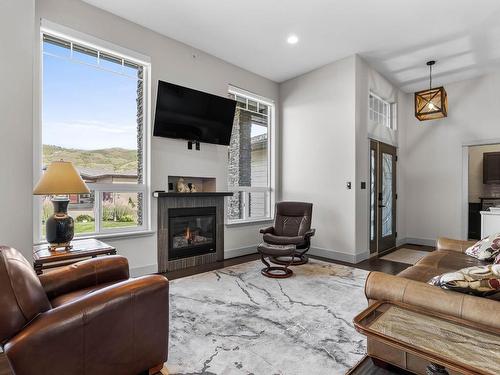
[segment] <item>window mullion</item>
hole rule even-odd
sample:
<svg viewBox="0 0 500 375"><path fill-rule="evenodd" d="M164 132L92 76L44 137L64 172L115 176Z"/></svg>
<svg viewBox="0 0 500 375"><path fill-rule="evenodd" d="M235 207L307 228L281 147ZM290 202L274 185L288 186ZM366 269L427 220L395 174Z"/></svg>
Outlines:
<svg viewBox="0 0 500 375"><path fill-rule="evenodd" d="M95 230L96 234L101 232L101 212L102 212L101 208L102 196L100 191L98 190L94 190L94 194L95 200L94 204Z"/></svg>

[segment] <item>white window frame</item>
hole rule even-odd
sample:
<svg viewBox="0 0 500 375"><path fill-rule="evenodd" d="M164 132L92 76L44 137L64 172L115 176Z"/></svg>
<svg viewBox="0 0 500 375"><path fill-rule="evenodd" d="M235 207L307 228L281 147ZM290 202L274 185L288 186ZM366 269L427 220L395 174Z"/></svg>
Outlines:
<svg viewBox="0 0 500 375"><path fill-rule="evenodd" d="M397 130L397 103L392 103L371 91L370 90L368 98L368 118L376 124L380 125L392 130ZM386 110L386 114L379 110L372 107L371 104L372 103L371 96L376 101L382 105ZM375 120L375 116L376 118L382 117L384 121Z"/></svg>
<svg viewBox="0 0 500 375"><path fill-rule="evenodd" d="M143 182L139 184L86 183L89 189L94 191L94 202L95 232L75 235L75 239L90 238L104 238L133 236L151 234L151 186L150 179L151 159L150 150L151 128L151 63L149 57L94 37L42 19L37 47L34 75L35 88L34 101L34 130L33 187L42 175L43 160L42 133L42 125L43 67L43 35L45 34L70 41L70 42L116 56L139 65L143 66L143 134L142 138L143 162ZM103 192L135 192L142 193L143 198L142 219L142 225L133 227L116 228L101 230L102 215L101 214L102 196ZM42 207L42 200L38 197L34 197L33 212L33 239L35 244L45 243L42 233L42 223L41 219Z"/></svg>
<svg viewBox="0 0 500 375"><path fill-rule="evenodd" d="M235 195L242 192L242 218L230 220L228 217L226 220L226 225L234 225L267 221L271 221L274 217L275 199L275 125L276 107L274 101L235 86L230 85L228 91L229 94L245 98L247 101L247 106L249 100L264 104L269 107L269 112L268 117L269 119L267 160L268 166L267 170L268 174L268 187L234 187L228 186L228 191L233 192ZM262 192L268 195L268 204L265 208L265 215L260 217L249 217L248 207L249 193L253 192ZM245 109L246 110L252 112L251 110Z"/></svg>

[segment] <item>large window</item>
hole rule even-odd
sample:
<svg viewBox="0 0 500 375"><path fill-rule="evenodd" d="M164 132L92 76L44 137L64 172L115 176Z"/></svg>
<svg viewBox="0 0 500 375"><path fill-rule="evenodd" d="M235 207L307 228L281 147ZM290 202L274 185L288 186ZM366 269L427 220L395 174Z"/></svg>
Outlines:
<svg viewBox="0 0 500 375"><path fill-rule="evenodd" d="M51 161L59 160L72 161L91 191L90 194L70 194L69 214L75 219L75 237L100 234L107 234L147 230L149 226L148 208L149 198L147 187L147 122L146 111L148 64L100 47L93 42L88 44L57 33L43 30L41 40L42 58L41 117L40 174ZM45 221L53 211L49 196L38 200L39 218L35 236L41 241L45 236Z"/></svg>
<svg viewBox="0 0 500 375"><path fill-rule="evenodd" d="M374 94L375 93L369 93L369 119L375 123L393 130L396 130L396 103L391 103Z"/></svg>
<svg viewBox="0 0 500 375"><path fill-rule="evenodd" d="M229 150L229 160L228 183L229 190L234 192L234 196L228 200L228 223L235 223L269 219L272 214L272 193L271 172L272 130L274 107L272 101L262 99L242 91L230 89L229 96L237 102L237 106Z"/></svg>

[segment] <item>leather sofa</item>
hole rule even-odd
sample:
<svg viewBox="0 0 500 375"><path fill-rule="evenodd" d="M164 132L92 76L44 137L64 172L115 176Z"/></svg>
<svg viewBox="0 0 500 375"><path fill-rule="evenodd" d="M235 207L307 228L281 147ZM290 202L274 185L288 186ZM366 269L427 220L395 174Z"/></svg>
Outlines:
<svg viewBox="0 0 500 375"><path fill-rule="evenodd" d="M466 267L487 264L465 254L465 250L475 242L471 241L462 241L445 238L439 238L437 242L436 251L430 253L423 258L413 266L406 269L396 276L372 271L366 279L365 292L369 304L379 301L398 301L434 312L445 314L451 317L456 317L491 327L500 328L500 301L479 297L442 289L428 284L429 279L437 275ZM374 359L389 363L418 374L426 375L425 368L429 363L423 359L412 354L391 347L375 339L369 338L367 343L368 347L368 355ZM451 371L450 374L457 374Z"/></svg>
<svg viewBox="0 0 500 375"><path fill-rule="evenodd" d="M105 375L110 374L133 375L158 372L167 359L168 349L169 287L168 280L159 274L130 279L127 259L121 256L112 256L90 259L37 276L29 263L17 250L0 246L0 340L14 375L50 374L55 375Z"/></svg>

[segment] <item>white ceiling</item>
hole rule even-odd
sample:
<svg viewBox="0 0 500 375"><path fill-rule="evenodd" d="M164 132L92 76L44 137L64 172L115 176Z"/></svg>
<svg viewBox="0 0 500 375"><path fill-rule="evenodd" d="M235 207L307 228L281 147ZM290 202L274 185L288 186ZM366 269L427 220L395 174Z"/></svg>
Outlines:
<svg viewBox="0 0 500 375"><path fill-rule="evenodd" d="M277 82L281 82L329 63L356 53L362 56L376 69L404 90L410 92L427 86L428 69L424 63L432 58L438 61L434 69L436 85L474 77L500 68L500 0L490 0L283 0L83 0L86 2L172 38L180 41ZM286 43L287 36L293 33L299 37L299 42L293 46Z"/></svg>

